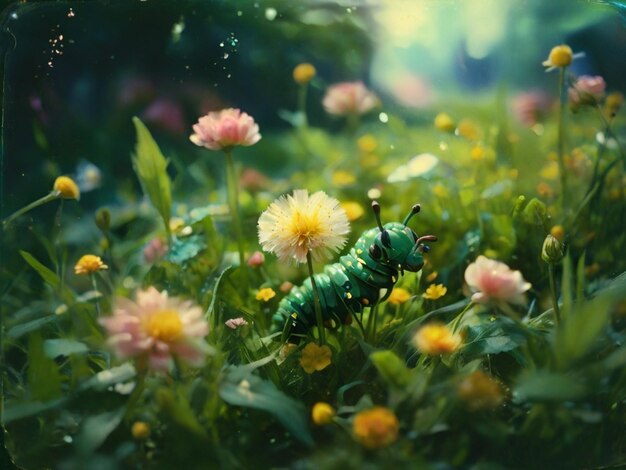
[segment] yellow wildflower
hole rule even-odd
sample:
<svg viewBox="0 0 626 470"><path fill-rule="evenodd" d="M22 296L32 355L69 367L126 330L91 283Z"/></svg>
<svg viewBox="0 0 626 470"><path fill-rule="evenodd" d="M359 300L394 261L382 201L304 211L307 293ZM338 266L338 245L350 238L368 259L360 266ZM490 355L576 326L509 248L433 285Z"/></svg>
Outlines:
<svg viewBox="0 0 626 470"><path fill-rule="evenodd" d="M437 277L438 276L438 272L437 271L433 271L433 272L429 274L426 278L427 281L430 282L434 281Z"/></svg>
<svg viewBox="0 0 626 470"><path fill-rule="evenodd" d="M268 301L276 296L276 292L271 288L262 288L257 292L256 296L256 300L259 301L268 302Z"/></svg>
<svg viewBox="0 0 626 470"><path fill-rule="evenodd" d="M440 298L444 296L447 292L447 288L442 284L431 284L426 290L423 296L426 299L431 300L435 300Z"/></svg>
<svg viewBox="0 0 626 470"><path fill-rule="evenodd" d="M451 117L447 113L441 112L435 117L434 124L435 128L441 131L451 133L455 130L455 123Z"/></svg>
<svg viewBox="0 0 626 470"><path fill-rule="evenodd" d="M550 68L563 67L567 67L572 63L573 59L573 52L571 48L564 44L553 47L550 52L548 59L541 64Z"/></svg>
<svg viewBox="0 0 626 470"><path fill-rule="evenodd" d="M407 302L411 297L411 295L406 289L398 287L398 288L393 289L390 295L387 300L390 304L394 305L398 305Z"/></svg>
<svg viewBox="0 0 626 470"><path fill-rule="evenodd" d="M80 191L77 184L70 177L64 176L58 176L53 185L53 190L59 192L60 196L64 199L71 199L80 200Z"/></svg>
<svg viewBox="0 0 626 470"><path fill-rule="evenodd" d="M492 409L496 408L503 402L504 398L503 390L500 384L483 371L477 370L462 380L459 384L457 389L459 397L466 402L469 408L473 410L484 409Z"/></svg>
<svg viewBox="0 0 626 470"><path fill-rule="evenodd" d="M312 64L308 63L301 63L296 66L293 70L293 78L295 82L302 85L308 83L316 74L316 68Z"/></svg>
<svg viewBox="0 0 626 470"><path fill-rule="evenodd" d="M549 161L543 168L540 172L540 177L545 179L552 180L557 180L559 173L559 164L555 161Z"/></svg>
<svg viewBox="0 0 626 470"><path fill-rule="evenodd" d="M108 269L107 265L103 263L102 259L98 256L90 254L88 254L81 257L75 265L74 270L77 275L87 274L91 274L97 271Z"/></svg>
<svg viewBox="0 0 626 470"><path fill-rule="evenodd" d="M340 204L344 210L349 221L351 222L356 220L360 218L365 213L363 206L357 202L351 201L347 201Z"/></svg>
<svg viewBox="0 0 626 470"><path fill-rule="evenodd" d="M445 198L449 196L449 192L447 188L444 184L440 183L436 183L432 188L432 192L436 197L441 198Z"/></svg>
<svg viewBox="0 0 626 470"><path fill-rule="evenodd" d="M399 430L399 423L397 418L393 411L384 407L374 407L374 408L357 413L354 418L353 423L353 434L357 441L369 449L373 449L385 447L393 442L397 439Z"/></svg>
<svg viewBox="0 0 626 470"><path fill-rule="evenodd" d="M378 146L377 138L370 134L366 134L362 136L357 140L357 145L360 150L365 153L370 153L374 151Z"/></svg>
<svg viewBox="0 0 626 470"><path fill-rule="evenodd" d="M469 119L464 119L459 122L456 130L456 134L470 141L477 141L480 137L481 131L476 123Z"/></svg>
<svg viewBox="0 0 626 470"><path fill-rule="evenodd" d="M473 147L470 153L471 158L475 161L480 161L484 159L485 155L485 148L479 145Z"/></svg>
<svg viewBox="0 0 626 470"><path fill-rule="evenodd" d="M328 424L332 422L332 420L336 413L335 409L327 403L323 402L318 402L313 406L312 411L312 419L313 423L319 426Z"/></svg>
<svg viewBox="0 0 626 470"><path fill-rule="evenodd" d="M149 424L144 422L138 421L133 424L131 429L131 433L134 438L138 440L143 440L147 439L150 435L151 431Z"/></svg>
<svg viewBox="0 0 626 470"><path fill-rule="evenodd" d="M446 325L438 323L431 323L419 329L413 338L413 342L416 348L422 353L433 356L444 354L451 353L457 350L461 344L461 339L459 335L452 332Z"/></svg>
<svg viewBox="0 0 626 470"><path fill-rule="evenodd" d="M331 365L332 350L326 345L320 346L313 342L306 344L301 354L300 364L306 373L311 374L315 371L320 371Z"/></svg>
<svg viewBox="0 0 626 470"><path fill-rule="evenodd" d="M353 172L343 170L338 170L333 173L332 178L332 183L336 186L342 187L343 186L347 186L352 184L356 182L356 178Z"/></svg>
<svg viewBox="0 0 626 470"><path fill-rule="evenodd" d="M558 241L563 242L565 237L565 233L564 229L562 225L556 225L551 228L550 233L553 237L555 237Z"/></svg>

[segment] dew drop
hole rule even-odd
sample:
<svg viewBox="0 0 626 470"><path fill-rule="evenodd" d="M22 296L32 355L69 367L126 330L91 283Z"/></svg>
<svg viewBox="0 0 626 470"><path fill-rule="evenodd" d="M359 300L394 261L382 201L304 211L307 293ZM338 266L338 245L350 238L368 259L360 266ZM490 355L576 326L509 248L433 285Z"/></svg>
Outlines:
<svg viewBox="0 0 626 470"><path fill-rule="evenodd" d="M266 8L265 13L265 17L268 21L272 21L276 18L277 14L278 13L276 9L269 7L271 8Z"/></svg>
<svg viewBox="0 0 626 470"><path fill-rule="evenodd" d="M219 45L220 47L224 47L224 42L220 42Z"/></svg>
<svg viewBox="0 0 626 470"><path fill-rule="evenodd" d="M389 119L388 115L386 113L382 112L380 112L378 117L381 123L387 123Z"/></svg>

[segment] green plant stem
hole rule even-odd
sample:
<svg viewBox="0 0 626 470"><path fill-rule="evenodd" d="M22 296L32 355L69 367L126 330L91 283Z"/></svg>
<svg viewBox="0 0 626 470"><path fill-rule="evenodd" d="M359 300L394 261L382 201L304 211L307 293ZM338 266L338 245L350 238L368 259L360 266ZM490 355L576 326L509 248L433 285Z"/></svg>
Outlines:
<svg viewBox="0 0 626 470"><path fill-rule="evenodd" d="M7 227L12 221L31 210L51 201L58 199L61 195L60 191L53 191L41 198L23 207L12 214L3 221L2 224L3 229Z"/></svg>
<svg viewBox="0 0 626 470"><path fill-rule="evenodd" d="M232 152L232 149L225 149L225 153L227 162L227 178L228 200L236 237L239 255L239 262L242 275L243 286L245 295L248 296L249 286L249 281L247 267L244 256L244 243L243 234L239 212L238 188L238 184Z"/></svg>
<svg viewBox="0 0 626 470"><path fill-rule="evenodd" d="M319 335L319 339L320 345L325 345L325 328L323 322L323 318L322 313L321 304L314 275L312 259L310 251L307 254L307 264L312 287L314 302L314 306L316 318L316 322L318 327Z"/></svg>
<svg viewBox="0 0 626 470"><path fill-rule="evenodd" d="M98 290L96 278L94 273L90 274L93 289L96 294L99 294L99 290ZM99 296L97 296L95 304L97 314L99 318L101 315L100 301Z"/></svg>
<svg viewBox="0 0 626 470"><path fill-rule="evenodd" d="M306 106L308 87L308 83L300 85L298 89L298 110L301 114L303 119L301 127L302 129L306 129L308 126L308 121L306 111Z"/></svg>
<svg viewBox="0 0 626 470"><path fill-rule="evenodd" d="M452 334L456 332L461 321L465 314L474 304L471 300L466 307L458 314L452 322L451 326L452 330Z"/></svg>
<svg viewBox="0 0 626 470"><path fill-rule="evenodd" d="M558 153L559 171L561 187L561 195L560 197L562 209L564 210L567 197L567 178L564 158L565 136L565 108L566 104L565 85L565 67L560 67L559 82L558 93L559 91L558 134Z"/></svg>
<svg viewBox="0 0 626 470"><path fill-rule="evenodd" d="M371 307L367 327L368 335L368 339L373 343L375 339L377 318L379 306L378 302L377 304Z"/></svg>
<svg viewBox="0 0 626 470"><path fill-rule="evenodd" d="M555 314L556 325L560 324L560 310L558 305L558 301L556 285L556 279L554 267L552 264L548 264L549 272L549 281L554 312Z"/></svg>

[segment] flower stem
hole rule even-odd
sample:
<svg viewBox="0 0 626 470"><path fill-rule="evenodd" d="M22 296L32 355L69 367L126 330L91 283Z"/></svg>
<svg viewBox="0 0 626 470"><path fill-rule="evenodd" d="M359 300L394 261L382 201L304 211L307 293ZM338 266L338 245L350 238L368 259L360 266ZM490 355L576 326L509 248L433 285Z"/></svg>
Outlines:
<svg viewBox="0 0 626 470"><path fill-rule="evenodd" d="M308 83L300 84L298 91L298 111L302 114L303 119L301 127L305 130L308 126L308 123L306 111L306 106L308 87Z"/></svg>
<svg viewBox="0 0 626 470"><path fill-rule="evenodd" d="M312 259L310 251L307 254L307 264L311 281L315 312L316 318L316 322L318 327L319 335L319 339L320 345L325 345L325 328L323 322L323 318L322 313L321 304L314 275Z"/></svg>
<svg viewBox="0 0 626 470"><path fill-rule="evenodd" d="M238 189L238 184L232 152L232 149L227 149L225 152L227 163L227 179L228 199L238 247L239 257L239 261L245 295L247 296L249 289L249 284L247 266L244 257L244 245L243 234L239 212Z"/></svg>
<svg viewBox="0 0 626 470"><path fill-rule="evenodd" d="M556 279L554 267L552 264L548 264L549 272L549 281L554 312L555 316L557 326L560 322L560 311L559 307L556 286Z"/></svg>
<svg viewBox="0 0 626 470"><path fill-rule="evenodd" d="M559 102L558 125L558 158L561 187L561 201L562 209L564 209L565 203L567 196L567 178L564 159L565 133L565 123L564 125L566 100L565 87L565 67L560 67L559 82Z"/></svg>
<svg viewBox="0 0 626 470"><path fill-rule="evenodd" d="M90 275L92 283L93 291L94 289L95 294L99 294L96 278L94 273L91 273ZM99 295L96 298L95 307L96 305L96 310L98 317L101 317L100 300Z"/></svg>
<svg viewBox="0 0 626 470"><path fill-rule="evenodd" d="M455 318L452 322L451 326L452 330L452 333L456 333L456 332L461 321L465 314L474 304L471 300L467 305Z"/></svg>
<svg viewBox="0 0 626 470"><path fill-rule="evenodd" d="M41 198L23 207L12 214L3 221L2 224L3 229L7 227L12 221L31 210L51 201L58 199L61 195L61 191L53 191Z"/></svg>

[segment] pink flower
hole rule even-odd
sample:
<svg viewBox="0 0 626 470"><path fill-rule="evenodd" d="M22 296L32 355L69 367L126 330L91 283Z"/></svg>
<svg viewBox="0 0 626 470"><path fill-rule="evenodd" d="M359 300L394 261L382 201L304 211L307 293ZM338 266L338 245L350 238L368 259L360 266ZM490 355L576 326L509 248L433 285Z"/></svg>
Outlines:
<svg viewBox="0 0 626 470"><path fill-rule="evenodd" d="M376 95L365 87L362 81L355 82L343 82L332 85L329 87L323 100L323 106L328 113L341 116L351 114L364 114L379 105L380 101Z"/></svg>
<svg viewBox="0 0 626 470"><path fill-rule="evenodd" d="M239 318L232 318L226 321L225 324L228 327L234 330L235 330L242 326L248 325L248 322L244 319L241 317L237 317Z"/></svg>
<svg viewBox="0 0 626 470"><path fill-rule="evenodd" d="M473 302L480 303L488 303L492 301L498 302L503 301L523 305L527 302L524 294L532 285L524 280L520 271L513 271L504 263L481 256L479 256L476 261L467 267L465 273L465 280L469 287L474 292L471 298Z"/></svg>
<svg viewBox="0 0 626 470"><path fill-rule="evenodd" d="M147 263L153 263L157 261L163 257L167 253L168 249L168 245L163 239L159 237L155 237L144 247L143 252L144 258Z"/></svg>
<svg viewBox="0 0 626 470"><path fill-rule="evenodd" d="M518 121L528 127L531 127L538 123L547 113L550 107L550 100L546 94L540 91L530 91L528 92L519 94L512 100L512 111Z"/></svg>
<svg viewBox="0 0 626 470"><path fill-rule="evenodd" d="M604 80L601 76L586 76L586 75L578 78L572 87L568 88L568 94L571 107L576 107L584 105L595 105L605 96L606 84Z"/></svg>
<svg viewBox="0 0 626 470"><path fill-rule="evenodd" d="M211 150L219 150L234 146L250 146L258 142L261 138L258 126L252 117L238 109L230 108L215 112L210 112L199 119L198 123L193 125L194 134L190 135L190 140L195 144L199 146L203 146Z"/></svg>
<svg viewBox="0 0 626 470"><path fill-rule="evenodd" d="M148 367L154 370L167 372L173 355L192 366L201 366L209 348L202 339L208 334L208 324L204 318L202 309L189 301L183 301L177 298L169 298L166 291L160 292L152 286L146 290L136 292L136 302L125 299L118 299L112 316L101 318L100 322L107 331L108 337L107 342L120 358L143 357L148 358Z"/></svg>
<svg viewBox="0 0 626 470"><path fill-rule="evenodd" d="M247 261L247 265L251 267L259 267L263 265L265 260L264 254L263 253L259 251L255 251L248 259Z"/></svg>

